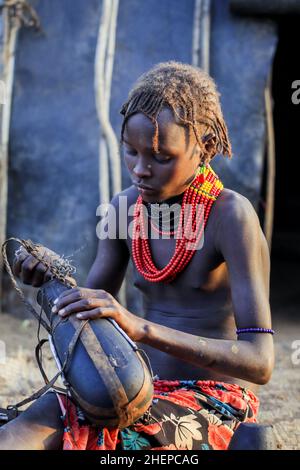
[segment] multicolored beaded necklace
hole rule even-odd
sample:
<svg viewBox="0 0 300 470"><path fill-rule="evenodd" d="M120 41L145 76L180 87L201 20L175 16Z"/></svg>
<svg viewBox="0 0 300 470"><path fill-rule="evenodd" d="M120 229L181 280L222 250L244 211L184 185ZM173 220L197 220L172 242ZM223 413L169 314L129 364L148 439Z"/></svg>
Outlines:
<svg viewBox="0 0 300 470"><path fill-rule="evenodd" d="M191 239L185 235L189 230L194 231L197 226L196 211L200 204L203 209L203 221L199 226L194 241L196 246L201 238L205 227L213 204L219 195L223 188L223 184L208 163L199 167L195 177L191 184L184 192L180 215L179 228L182 228L183 220L185 224L185 229L177 239L174 253L168 264L162 269L158 269L154 264L146 231L146 223L144 215L142 196L139 196L134 207L133 227L132 250L133 259L137 269L144 278L151 282L170 282L175 279L180 272L186 267L195 253L196 249L190 249ZM184 213L186 205L190 209L188 213L188 217L184 219Z"/></svg>

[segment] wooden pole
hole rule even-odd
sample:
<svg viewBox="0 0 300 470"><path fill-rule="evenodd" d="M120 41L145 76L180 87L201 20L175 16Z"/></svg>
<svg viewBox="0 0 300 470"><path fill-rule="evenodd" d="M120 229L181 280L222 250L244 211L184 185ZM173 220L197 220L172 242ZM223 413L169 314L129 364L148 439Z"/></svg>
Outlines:
<svg viewBox="0 0 300 470"><path fill-rule="evenodd" d="M265 91L265 104L266 114L267 136L267 168L266 191L266 204L264 222L264 233L271 253L271 249L273 226L274 209L275 187L275 168L276 164L275 157L275 143L274 132L273 117L272 100L271 87L272 79L270 74Z"/></svg>
<svg viewBox="0 0 300 470"><path fill-rule="evenodd" d="M122 190L121 165L118 140L111 125L109 114L112 77L114 61L118 11L119 5L119 0L103 0L102 5L102 12L99 27L95 58L95 94L97 115L101 126L101 132L99 146L99 194L101 203L109 203L111 196L117 194ZM123 306L127 306L126 293L126 279L124 279L118 295L118 298ZM110 188L109 173L109 162L110 162L112 173L112 188Z"/></svg>
<svg viewBox="0 0 300 470"><path fill-rule="evenodd" d="M4 30L2 59L3 63L3 71L1 79L4 81L5 99L2 107L2 111L0 127L0 248L6 238L7 210L8 174L9 140L13 86L15 63L15 54L18 35L20 29L22 25L31 28L35 28L38 32L40 29L40 22L37 14L30 4L25 0L5 0L1 6L3 17ZM0 256L0 313L2 309L2 287L3 261Z"/></svg>
<svg viewBox="0 0 300 470"><path fill-rule="evenodd" d="M20 28L20 22L18 18L10 18L8 9L4 7L3 12L4 31L3 60L3 74L2 79L4 83L5 95L4 103L2 105L2 114L0 139L0 245L1 247L6 238L7 208L8 174L8 152L9 134L11 114L11 110L13 82L15 63L15 51L19 28ZM2 289L3 261L0 256L0 312L2 309Z"/></svg>
<svg viewBox="0 0 300 470"><path fill-rule="evenodd" d="M209 74L210 66L210 39L211 17L211 4L210 0L195 0L194 12L193 31L192 56L192 65L200 67Z"/></svg>

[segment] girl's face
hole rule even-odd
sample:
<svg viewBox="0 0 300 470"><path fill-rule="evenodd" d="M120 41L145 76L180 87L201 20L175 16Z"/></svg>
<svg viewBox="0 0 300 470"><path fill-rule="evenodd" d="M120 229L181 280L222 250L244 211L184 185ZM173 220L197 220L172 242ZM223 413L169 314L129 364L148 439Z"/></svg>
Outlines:
<svg viewBox="0 0 300 470"><path fill-rule="evenodd" d="M181 125L176 122L173 113L170 108L164 107L157 118L159 133L159 153L153 153L153 139L155 128L151 120L142 113L135 114L129 118L126 124L123 137L124 159L131 176L133 182L137 187L144 201L153 203L162 201L183 193L195 177L200 161L201 152L193 132L190 132L188 126ZM138 185L148 187L151 189L141 189Z"/></svg>

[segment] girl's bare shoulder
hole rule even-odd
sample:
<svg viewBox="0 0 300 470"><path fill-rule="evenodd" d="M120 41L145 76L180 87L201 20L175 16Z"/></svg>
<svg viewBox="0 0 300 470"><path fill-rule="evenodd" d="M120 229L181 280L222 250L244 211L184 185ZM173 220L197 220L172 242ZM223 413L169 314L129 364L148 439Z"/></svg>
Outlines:
<svg viewBox="0 0 300 470"><path fill-rule="evenodd" d="M214 204L214 212L219 221L223 223L230 223L234 222L241 223L249 221L254 222L259 224L259 220L255 209L250 200L241 194L233 190L226 188L224 188Z"/></svg>
<svg viewBox="0 0 300 470"><path fill-rule="evenodd" d="M135 186L131 185L115 195L111 201L113 205L119 206L122 200L122 202L126 202L128 207L129 206L135 203L138 197L139 193Z"/></svg>

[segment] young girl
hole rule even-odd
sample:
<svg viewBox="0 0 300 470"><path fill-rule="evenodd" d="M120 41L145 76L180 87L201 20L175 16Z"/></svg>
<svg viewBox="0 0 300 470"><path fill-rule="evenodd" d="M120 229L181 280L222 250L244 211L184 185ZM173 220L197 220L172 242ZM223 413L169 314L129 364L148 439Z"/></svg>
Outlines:
<svg viewBox="0 0 300 470"><path fill-rule="evenodd" d="M118 213L120 209L120 196L126 197L128 207L133 206L134 210L122 222L127 228L133 227L132 234L122 238L124 227L117 226L119 237L100 239L97 256L88 276L85 288L75 288L58 298L55 311L63 317L74 314L82 320L103 317L112 317L131 339L139 343L149 356L156 379L152 405L145 415L124 431L100 429L80 420L75 405L68 403L69 423L63 422L67 405L64 396L48 393L38 400L25 412L0 430L0 447L8 448L15 429L14 448L36 449L49 448L81 449L226 449L240 422L256 422L259 402L255 394L259 384L265 384L270 379L274 361L269 299L269 252L257 216L250 202L243 196L225 187L209 165L217 152L231 157L231 148L215 85L212 79L200 69L181 63L169 62L159 64L145 74L137 81L121 111L124 118L121 137L125 160L133 185L112 198L111 203ZM119 304L115 298L122 284L130 256L134 267L134 284L143 295L144 317L135 315ZM46 270L32 255L15 263L14 272L26 283L39 287L47 275ZM163 215L174 203L180 208L171 215L167 231Z"/></svg>

